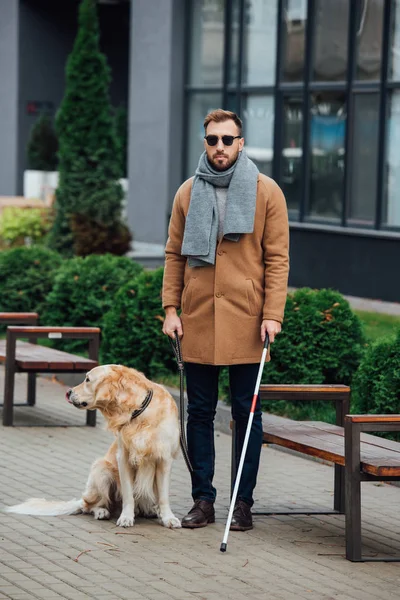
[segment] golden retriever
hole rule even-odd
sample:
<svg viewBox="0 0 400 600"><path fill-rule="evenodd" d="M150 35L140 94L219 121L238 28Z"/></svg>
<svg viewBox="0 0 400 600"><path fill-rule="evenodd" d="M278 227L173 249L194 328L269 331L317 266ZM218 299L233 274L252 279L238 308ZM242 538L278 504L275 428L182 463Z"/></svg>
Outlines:
<svg viewBox="0 0 400 600"><path fill-rule="evenodd" d="M32 515L53 516L64 514L92 513L96 519L108 519L117 502L122 502L122 510L117 522L118 526L129 527L134 525L135 515L157 516L162 525L169 528L181 527L180 520L173 515L169 502L169 488L172 463L179 450L179 429L177 408L174 400L164 387L150 381L141 373L133 369L118 365L107 365L97 367L88 372L83 383L67 391L67 400L79 409L100 410L106 419L108 428L117 436L104 458L96 460L92 466L82 499L63 502L32 499L19 505L7 508L7 512ZM132 414L140 409L151 389L153 394L149 404L139 416L132 418Z"/></svg>

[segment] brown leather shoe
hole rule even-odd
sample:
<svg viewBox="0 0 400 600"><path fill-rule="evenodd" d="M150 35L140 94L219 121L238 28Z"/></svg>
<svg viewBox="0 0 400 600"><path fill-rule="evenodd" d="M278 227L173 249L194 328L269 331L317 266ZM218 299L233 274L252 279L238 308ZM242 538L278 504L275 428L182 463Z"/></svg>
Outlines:
<svg viewBox="0 0 400 600"><path fill-rule="evenodd" d="M192 508L186 516L182 519L181 524L183 528L199 528L207 526L210 523L215 523L215 514L214 507L213 503L208 501L202 500L196 500Z"/></svg>
<svg viewBox="0 0 400 600"><path fill-rule="evenodd" d="M238 500L235 506L231 523L230 530L237 531L246 531L252 529L253 527L251 508L248 504L241 500Z"/></svg>

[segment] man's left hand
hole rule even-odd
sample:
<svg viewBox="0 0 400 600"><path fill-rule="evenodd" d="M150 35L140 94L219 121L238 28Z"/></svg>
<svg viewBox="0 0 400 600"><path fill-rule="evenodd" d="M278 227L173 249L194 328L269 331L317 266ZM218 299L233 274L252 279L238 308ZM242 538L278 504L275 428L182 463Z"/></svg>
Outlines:
<svg viewBox="0 0 400 600"><path fill-rule="evenodd" d="M263 320L261 326L261 339L264 344L266 333L268 333L270 343L274 343L275 336L281 332L281 323L277 321L273 320Z"/></svg>

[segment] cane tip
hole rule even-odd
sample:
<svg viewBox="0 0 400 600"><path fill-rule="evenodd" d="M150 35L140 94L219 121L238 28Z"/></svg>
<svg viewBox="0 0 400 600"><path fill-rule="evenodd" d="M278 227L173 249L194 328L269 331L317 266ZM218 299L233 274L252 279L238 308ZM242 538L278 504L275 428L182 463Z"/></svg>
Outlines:
<svg viewBox="0 0 400 600"><path fill-rule="evenodd" d="M222 552L226 552L227 545L226 543L222 543L220 547L220 551Z"/></svg>

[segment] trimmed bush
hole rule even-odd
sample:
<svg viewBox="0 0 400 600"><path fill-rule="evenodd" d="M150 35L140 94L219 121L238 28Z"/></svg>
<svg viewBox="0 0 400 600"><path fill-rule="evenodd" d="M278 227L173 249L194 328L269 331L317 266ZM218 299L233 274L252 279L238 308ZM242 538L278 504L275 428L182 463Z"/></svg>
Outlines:
<svg viewBox="0 0 400 600"><path fill-rule="evenodd" d="M371 345L366 352L354 377L352 387L352 396L354 404L352 412L378 414L400 414L400 330L399 328L396 337L380 340Z"/></svg>
<svg viewBox="0 0 400 600"><path fill-rule="evenodd" d="M59 254L44 247L34 246L30 247L20 247L0 252L0 312L26 312L35 311L39 313L40 322L46 299L53 285L56 273L61 264L62 260Z"/></svg>
<svg viewBox="0 0 400 600"><path fill-rule="evenodd" d="M289 384L350 384L353 375L357 369L364 352L366 342L360 319L352 310L346 299L338 292L328 289L314 290L302 288L288 295L285 310L285 319L281 333L277 336L271 350L271 361L265 365L262 383ZM262 409L303 418L306 413L312 414L313 408L310 403L297 403L272 402L264 405ZM224 396L228 397L228 378L226 373L222 373L221 382L221 390ZM320 410L322 406L329 407L328 413L332 412L330 406L319 404L314 406Z"/></svg>
<svg viewBox="0 0 400 600"><path fill-rule="evenodd" d="M163 273L163 267L153 271L144 271L137 277L129 282L117 293L112 307L104 319L104 337L101 349L103 363L113 363L122 364L138 369L151 378L177 372L177 367L171 347L167 337L162 332L163 313L161 296Z"/></svg>
<svg viewBox="0 0 400 600"><path fill-rule="evenodd" d="M43 242L46 235L50 229L52 224L52 211L48 208L28 208L6 207L3 211L0 217L0 248L5 249L19 246L28 245L32 243L37 244Z"/></svg>
<svg viewBox="0 0 400 600"><path fill-rule="evenodd" d="M42 323L48 325L79 326L103 326L103 318L105 314L114 304L116 294L123 285L142 270L141 266L126 257L119 257L108 254L104 255L93 255L83 258L78 257L73 259L65 260L56 277L53 288L47 299L46 309L43 315ZM71 351L78 351L86 346L84 342L76 341L63 344L63 348L67 347Z"/></svg>
<svg viewBox="0 0 400 600"><path fill-rule="evenodd" d="M32 127L27 147L27 153L29 168L34 170L45 171L56 171L58 163L57 153L58 147L58 140L53 125L52 118L46 114L41 114Z"/></svg>

